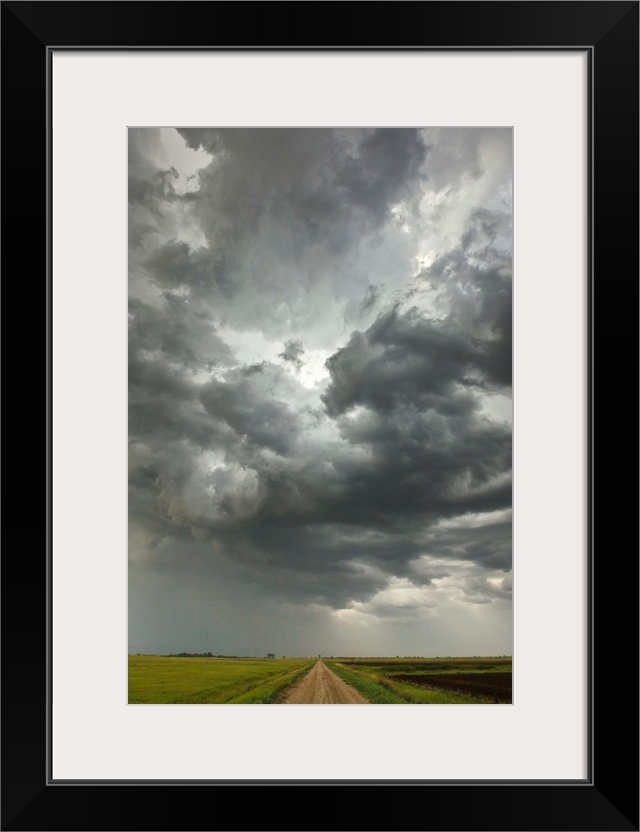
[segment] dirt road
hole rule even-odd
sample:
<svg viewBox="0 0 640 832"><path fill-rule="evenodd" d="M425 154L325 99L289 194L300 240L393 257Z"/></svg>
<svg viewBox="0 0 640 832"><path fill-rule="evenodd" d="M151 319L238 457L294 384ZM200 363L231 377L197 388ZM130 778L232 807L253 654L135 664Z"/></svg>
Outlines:
<svg viewBox="0 0 640 832"><path fill-rule="evenodd" d="M307 675L291 686L280 700L282 704L369 704L367 700L358 692L342 680L325 666L323 662L318 661Z"/></svg>

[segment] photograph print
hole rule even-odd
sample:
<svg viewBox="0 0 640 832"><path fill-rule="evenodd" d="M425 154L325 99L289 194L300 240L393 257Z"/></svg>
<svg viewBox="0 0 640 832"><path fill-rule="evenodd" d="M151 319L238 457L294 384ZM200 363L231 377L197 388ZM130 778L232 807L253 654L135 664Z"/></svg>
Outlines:
<svg viewBox="0 0 640 832"><path fill-rule="evenodd" d="M510 704L512 700L512 225L513 135L511 127L405 127L269 128L145 127L128 129L128 563L128 704Z"/></svg>

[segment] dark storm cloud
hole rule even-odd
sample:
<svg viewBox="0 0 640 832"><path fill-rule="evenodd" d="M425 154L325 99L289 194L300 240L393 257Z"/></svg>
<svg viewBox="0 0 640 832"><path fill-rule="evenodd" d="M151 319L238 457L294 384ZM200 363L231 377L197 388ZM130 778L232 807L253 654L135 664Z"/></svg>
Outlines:
<svg viewBox="0 0 640 832"><path fill-rule="evenodd" d="M394 576L426 588L464 562L484 572L508 571L511 563L510 521L467 527L456 519L506 510L511 506L511 426L486 416L484 395L511 392L511 288L509 220L495 208L471 207L459 236L416 274L394 274L392 265L419 231L427 163L440 152L458 183L484 176L475 140L429 150L418 130L179 130L191 148L204 148L213 159L198 175L199 190L177 195L172 174L149 163L143 131L131 141L131 258L150 297L130 300L129 368L130 504L132 558L177 569L190 563L210 577L221 560L237 579L277 597L340 608L379 594ZM169 233L163 209L183 211L204 242L200 246ZM463 591L467 599L502 598L507 590L474 573ZM321 352L326 370L302 384L301 376L312 364L315 348ZM388 276L372 284L371 262L379 256L390 263ZM414 224L400 231L392 213L399 203ZM383 617L397 607L380 603L375 613ZM350 318L361 328L344 328Z"/></svg>
<svg viewBox="0 0 640 832"><path fill-rule="evenodd" d="M375 463L351 496L352 506L367 505L373 516L384 517L393 514L427 517L448 516L457 512L490 511L510 505L511 489L509 474L511 466L510 427L486 421L476 393L507 383L510 377L510 352L504 344L503 333L491 317L501 315L480 299L474 327L466 332L451 314L443 320L432 320L414 307L402 313L396 305L379 316L366 332L354 332L347 345L326 361L332 379L322 398L330 415L336 419L342 436L353 445L366 447ZM476 290L486 288L495 297L493 282L484 276L475 282Z"/></svg>
<svg viewBox="0 0 640 832"><path fill-rule="evenodd" d="M397 200L416 201L427 151L419 131L400 129L371 130L279 129L180 130L190 147L207 149L214 159L199 175L200 191L183 196L208 245L194 250L182 240L168 240L154 249L144 261L149 277L160 287L184 288L217 304L219 313L244 326L258 319L265 332L280 333L287 319L304 331L314 310L327 306L322 291L337 297L345 292L353 294L353 303L359 303L367 285L367 274L354 275L352 259L362 243L384 227Z"/></svg>
<svg viewBox="0 0 640 832"><path fill-rule="evenodd" d="M342 432L349 442L368 448L370 461L365 465L354 465L349 472L351 488L350 510L371 522L378 518L413 516L428 517L447 516L459 512L496 510L510 504L510 482L497 479L510 469L510 453L509 432L503 427L464 416L441 415L432 410L402 418L398 415L391 418L368 413L347 424L342 423Z"/></svg>
<svg viewBox="0 0 640 832"><path fill-rule="evenodd" d="M129 331L129 355L136 355L143 351L147 353L157 353L170 362L176 362L190 369L211 369L218 365L227 366L235 364L233 353L220 337L207 311L193 306L187 298L166 292L155 307L132 298L129 303L130 326Z"/></svg>
<svg viewBox="0 0 640 832"><path fill-rule="evenodd" d="M157 142L157 137L155 131L132 130L129 134L128 151L128 196L130 205L140 203L153 207L156 200L165 194L166 171L161 170L149 160L149 152Z"/></svg>
<svg viewBox="0 0 640 832"><path fill-rule="evenodd" d="M152 129L130 129L128 145L128 186L129 220L128 224L130 267L136 263L139 248L144 246L148 239L154 237L160 227L166 224L165 214L167 207L176 204L179 198L175 191L174 186L177 174L171 167L159 167L151 161L150 157L157 153L161 143L159 131Z"/></svg>
<svg viewBox="0 0 640 832"><path fill-rule="evenodd" d="M424 131L425 140L429 147L429 161L428 172L430 188L436 191L446 190L448 194L465 192L470 184L489 179L496 182L496 175L504 175L506 169L507 176L511 179L512 155L512 131L504 128L429 128ZM448 207L443 203L444 210Z"/></svg>
<svg viewBox="0 0 640 832"><path fill-rule="evenodd" d="M360 316L365 315L375 309L379 303L381 292L379 287L375 285L371 285L367 288L367 292L360 305Z"/></svg>
<svg viewBox="0 0 640 832"><path fill-rule="evenodd" d="M224 163L217 174L222 188L234 187L226 206L232 215L257 217L267 209L301 214L306 226L311 229L325 225L337 229L358 208L370 222L379 224L387 217L392 205L413 190L421 176L421 167L428 151L419 131L407 129L328 130L315 129L241 129L210 131L187 129L179 131L191 148L202 147L214 156L222 156Z"/></svg>
<svg viewBox="0 0 640 832"><path fill-rule="evenodd" d="M451 376L451 381L459 381L480 387L510 387L512 378L512 279L510 249L510 230L503 215L484 210L471 212L458 246L441 254L429 267L423 269L403 296L406 303L428 290L435 298L436 305L447 310L446 318L436 323L424 320L411 322L413 344L420 340L430 349L439 349L461 366L465 364L471 374L464 380L458 371Z"/></svg>
<svg viewBox="0 0 640 832"><path fill-rule="evenodd" d="M194 252L187 243L180 241L170 241L155 250L145 263L158 286L171 289L186 287L195 292L204 293L214 292L232 298L235 290L224 261L220 260L207 249L200 249Z"/></svg>
<svg viewBox="0 0 640 832"><path fill-rule="evenodd" d="M492 131L481 128L469 128L462 130L451 128L439 128L427 131L430 137L435 139L434 144L428 144L432 157L429 169L429 176L432 187L438 190L445 188L458 190L467 179L478 180L484 173L481 155L481 148L483 140Z"/></svg>
<svg viewBox="0 0 640 832"><path fill-rule="evenodd" d="M457 559L475 563L486 568L507 571L511 568L511 519L509 518L488 523L479 527L466 527L462 525L436 525L424 535L423 544L426 553L432 558L438 560ZM505 494L501 504L505 505L510 503Z"/></svg>
<svg viewBox="0 0 640 832"><path fill-rule="evenodd" d="M285 345L284 351L278 355L286 362L290 363L298 369L302 368L303 362L302 357L305 352L302 342L298 340L289 340Z"/></svg>
<svg viewBox="0 0 640 832"><path fill-rule="evenodd" d="M207 412L216 419L221 419L233 429L239 437L246 437L257 446L270 449L280 454L286 454L295 440L299 427L297 416L290 408L287 403L265 393L262 382L262 372L259 377L252 373L248 378L243 372L242 377L231 383L213 381L202 388L200 398Z"/></svg>
<svg viewBox="0 0 640 832"><path fill-rule="evenodd" d="M395 307L379 317L365 333L355 332L347 345L326 361L331 377L331 383L323 399L330 413L337 415L358 404L377 410L388 411L404 405L427 406L454 412L460 405L455 396L455 385L461 383L474 386L473 373L482 361L482 344L464 336L447 326L424 318L414 309L402 314Z"/></svg>
<svg viewBox="0 0 640 832"><path fill-rule="evenodd" d="M337 183L346 201L364 208L380 222L386 218L392 205L405 195L408 182L414 188L420 178L420 169L426 157L427 149L418 130L380 129L365 133L359 145L357 154L347 154L344 160L337 167Z"/></svg>
<svg viewBox="0 0 640 832"><path fill-rule="evenodd" d="M221 339L208 315L201 310L195 309L183 298L165 292L155 307L133 298L129 303L129 437L153 446L165 446L168 441L188 441L202 448L210 447L219 437L217 425L207 418L204 409L198 406L200 393L192 374L201 371L210 371L217 367L229 367L236 363L232 351Z"/></svg>
<svg viewBox="0 0 640 832"><path fill-rule="evenodd" d="M468 603L475 604L485 604L490 603L495 599L511 600L510 579L505 579L496 585L484 577L475 577L464 581L461 588L464 594L463 600Z"/></svg>

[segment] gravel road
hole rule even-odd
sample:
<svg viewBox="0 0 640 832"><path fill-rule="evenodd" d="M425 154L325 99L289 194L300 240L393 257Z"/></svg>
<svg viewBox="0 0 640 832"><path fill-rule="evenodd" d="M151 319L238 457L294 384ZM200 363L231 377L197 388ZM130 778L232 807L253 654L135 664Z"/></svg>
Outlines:
<svg viewBox="0 0 640 832"><path fill-rule="evenodd" d="M281 701L282 704L369 704L367 700L358 692L339 678L336 674L329 670L322 661L318 661L307 675L287 689Z"/></svg>

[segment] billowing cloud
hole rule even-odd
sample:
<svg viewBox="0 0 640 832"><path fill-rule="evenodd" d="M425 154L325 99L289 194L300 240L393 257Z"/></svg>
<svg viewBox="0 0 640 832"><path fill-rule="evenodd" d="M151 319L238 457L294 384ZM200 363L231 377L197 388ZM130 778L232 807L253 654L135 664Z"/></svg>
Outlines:
<svg viewBox="0 0 640 832"><path fill-rule="evenodd" d="M129 504L132 608L154 606L145 585L166 602L168 589L157 590L160 575L176 588L176 600L189 580L218 598L223 585L240 598L263 599L257 606L273 619L324 622L343 651L363 652L366 640L348 634L391 621L411 652L437 620L460 621L457 652L464 653L469 607L491 609L502 617L499 641L485 651L506 652L510 631L511 505L511 135L509 130L319 129L191 129L130 131ZM132 613L131 649L147 650L147 629L138 612ZM216 638L233 643L234 616L215 615ZM183 648L198 649L203 630L184 626ZM165 629L181 625L169 614ZM175 650L175 633L162 643ZM302 635L298 650L308 652Z"/></svg>
<svg viewBox="0 0 640 832"><path fill-rule="evenodd" d="M303 357L305 352L301 340L288 340L284 349L280 356L284 361L289 363L297 369L300 369L304 363Z"/></svg>

